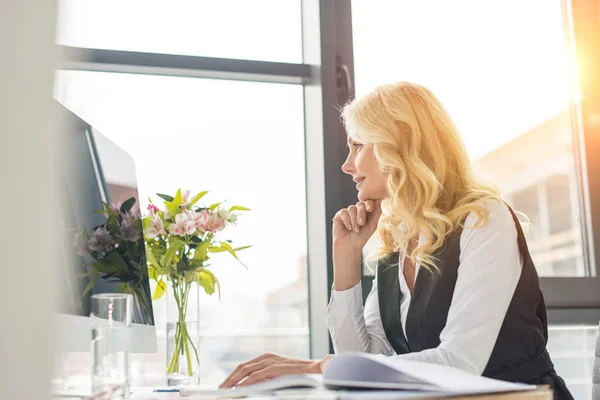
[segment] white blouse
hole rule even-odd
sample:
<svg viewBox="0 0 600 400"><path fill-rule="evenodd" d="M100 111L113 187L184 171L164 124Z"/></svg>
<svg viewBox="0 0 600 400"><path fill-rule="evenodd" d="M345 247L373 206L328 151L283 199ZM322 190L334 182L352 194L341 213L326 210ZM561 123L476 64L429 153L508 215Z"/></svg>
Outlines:
<svg viewBox="0 0 600 400"><path fill-rule="evenodd" d="M516 226L510 212L504 204L497 201L489 201L484 204L489 212L488 222L482 227L474 228L478 216L472 212L467 218L460 239L460 252L458 274L446 325L440 335L440 345L436 348L397 356L385 335L380 315L376 279L363 309L362 300L362 289L360 283L345 291L332 291L326 319L336 353L353 351L373 353L452 366L481 375L489 360L507 310L519 280L523 264L518 247ZM404 259L401 255L399 279L403 299L400 309L404 332L411 295L403 274ZM419 241L423 243L424 238L421 234ZM420 267L417 263L415 277Z"/></svg>

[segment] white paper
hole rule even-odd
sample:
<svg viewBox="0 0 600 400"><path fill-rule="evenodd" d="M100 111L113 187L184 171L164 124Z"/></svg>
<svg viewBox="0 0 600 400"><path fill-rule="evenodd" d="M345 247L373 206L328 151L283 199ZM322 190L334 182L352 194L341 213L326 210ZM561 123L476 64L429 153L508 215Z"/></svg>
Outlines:
<svg viewBox="0 0 600 400"><path fill-rule="evenodd" d="M529 390L537 388L535 386L508 382L492 379L472 374L456 368L441 365L401 359L397 357L390 357L360 353L345 353L332 358L325 366L323 383L329 385L364 388L427 390L458 393L484 393Z"/></svg>
<svg viewBox="0 0 600 400"><path fill-rule="evenodd" d="M245 396L271 392L282 389L299 388L315 388L322 387L322 375L318 374L299 374L297 375L286 375L278 377L262 382L246 386L242 386L230 389L221 389L213 390L197 387L193 387L181 389L180 395L184 397L230 397Z"/></svg>

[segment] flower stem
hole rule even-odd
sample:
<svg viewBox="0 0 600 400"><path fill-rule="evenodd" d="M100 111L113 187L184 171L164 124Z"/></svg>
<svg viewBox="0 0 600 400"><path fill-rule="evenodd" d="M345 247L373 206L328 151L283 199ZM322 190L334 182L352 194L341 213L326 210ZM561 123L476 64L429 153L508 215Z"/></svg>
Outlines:
<svg viewBox="0 0 600 400"><path fill-rule="evenodd" d="M174 373L179 372L179 359L180 355L184 355L186 364L188 376L193 376L192 352L190 350L190 344L194 353L196 361L199 362L198 352L188 331L186 318L187 316L187 309L191 284L185 281L181 282L177 279L173 279L173 293L178 309L178 320L176 324L176 330L174 340L174 348L167 369L167 373Z"/></svg>

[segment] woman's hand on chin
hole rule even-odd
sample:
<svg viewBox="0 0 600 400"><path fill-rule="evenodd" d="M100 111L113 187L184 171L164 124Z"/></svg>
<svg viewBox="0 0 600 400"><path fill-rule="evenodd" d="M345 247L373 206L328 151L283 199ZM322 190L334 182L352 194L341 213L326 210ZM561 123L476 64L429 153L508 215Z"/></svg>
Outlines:
<svg viewBox="0 0 600 400"><path fill-rule="evenodd" d="M309 360L285 356L269 352L246 362L240 364L236 368L219 386L220 389L231 388L237 385L244 386L260 382L280 376L287 375L298 374L321 373L323 364L329 359L329 356L321 360Z"/></svg>
<svg viewBox="0 0 600 400"><path fill-rule="evenodd" d="M376 230L381 213L381 200L368 200L366 201L360 201L356 204L340 210L333 218L333 240L334 246L344 248L353 248L361 252L363 247Z"/></svg>

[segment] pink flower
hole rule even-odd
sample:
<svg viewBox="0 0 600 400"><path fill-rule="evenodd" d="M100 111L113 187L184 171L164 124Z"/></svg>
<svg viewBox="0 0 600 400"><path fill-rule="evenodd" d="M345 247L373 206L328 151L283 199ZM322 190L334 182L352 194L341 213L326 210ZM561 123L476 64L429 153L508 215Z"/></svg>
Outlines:
<svg viewBox="0 0 600 400"><path fill-rule="evenodd" d="M121 223L121 229L122 237L125 241L136 242L141 238L141 231L137 229L132 220L130 219L124 219Z"/></svg>
<svg viewBox="0 0 600 400"><path fill-rule="evenodd" d="M105 226L96 229L93 233L91 238L88 242L89 249L93 251L99 252L103 251L109 247L112 241L112 237Z"/></svg>
<svg viewBox="0 0 600 400"><path fill-rule="evenodd" d="M144 233L145 233L146 237L151 239L154 238L160 234L165 235L166 233L163 222L159 215L155 214L150 222L150 224L146 229Z"/></svg>
<svg viewBox="0 0 600 400"><path fill-rule="evenodd" d="M128 220L129 219L139 219L141 218L141 214L140 209L138 204L134 204L131 208L127 213Z"/></svg>
<svg viewBox="0 0 600 400"><path fill-rule="evenodd" d="M115 213L119 213L122 205L122 201L118 201L117 203L112 203L110 206L111 210L115 212Z"/></svg>
<svg viewBox="0 0 600 400"><path fill-rule="evenodd" d="M152 204L149 204L148 207L147 207L150 213L150 215L154 216L159 210L160 209L156 206Z"/></svg>
<svg viewBox="0 0 600 400"><path fill-rule="evenodd" d="M204 232L209 232L214 233L223 230L225 227L225 220L221 218L215 214L210 214L207 210L203 210L196 214L195 223L196 227L200 230Z"/></svg>
<svg viewBox="0 0 600 400"><path fill-rule="evenodd" d="M170 225L168 229L170 233L179 236L192 235L196 230L196 226L193 220L192 221L186 213L178 213L175 218L175 223Z"/></svg>

